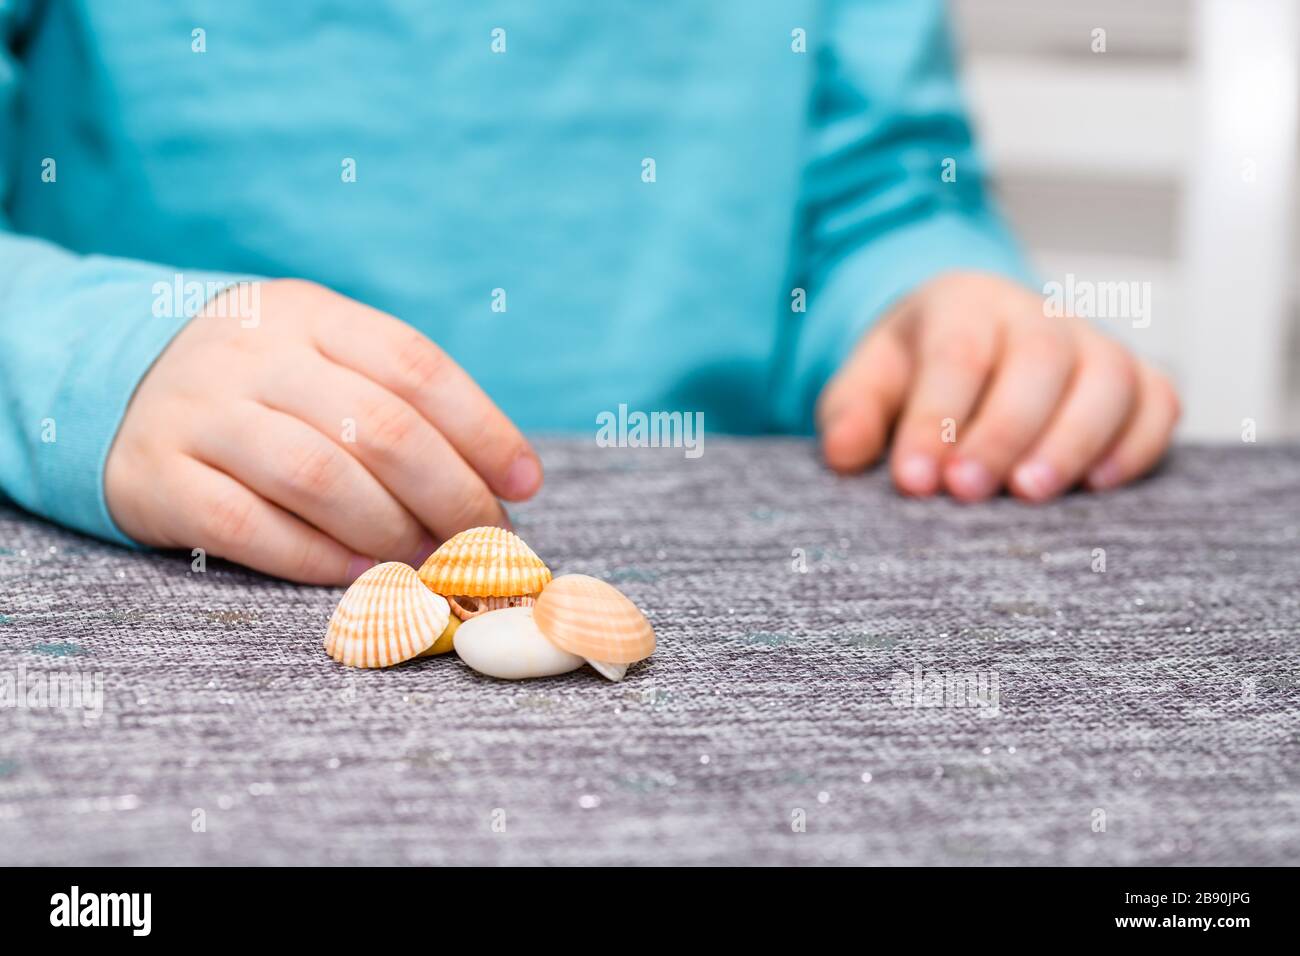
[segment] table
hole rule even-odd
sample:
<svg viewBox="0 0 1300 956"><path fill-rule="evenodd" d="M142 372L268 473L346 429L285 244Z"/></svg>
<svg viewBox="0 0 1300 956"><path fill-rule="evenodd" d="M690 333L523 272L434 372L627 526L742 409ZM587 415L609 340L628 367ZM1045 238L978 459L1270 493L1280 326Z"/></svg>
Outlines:
<svg viewBox="0 0 1300 956"><path fill-rule="evenodd" d="M1180 447L1155 479L1106 496L1077 495L1037 508L1006 499L976 506L898 498L882 471L844 480L820 468L813 445L798 439L708 440L699 459L679 450L597 448L592 441L540 441L548 485L535 501L513 510L518 529L556 572L581 571L613 581L650 614L661 642L657 654L615 685L589 671L516 684L476 676L451 655L381 671L346 670L324 656L321 637L340 590L291 586L215 560L195 574L188 554L130 553L0 507L0 679L29 688L56 673L73 676L86 696L61 708L0 705L0 864L584 864L1284 864L1300 859L1297 747L1300 574L1300 447ZM102 712L94 716L94 682L102 681Z"/></svg>

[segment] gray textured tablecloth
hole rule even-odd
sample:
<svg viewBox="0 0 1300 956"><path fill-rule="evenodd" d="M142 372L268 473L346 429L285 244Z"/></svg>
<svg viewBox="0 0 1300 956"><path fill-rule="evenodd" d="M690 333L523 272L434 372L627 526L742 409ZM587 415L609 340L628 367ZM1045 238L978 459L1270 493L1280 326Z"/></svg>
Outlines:
<svg viewBox="0 0 1300 956"><path fill-rule="evenodd" d="M1283 864L1299 859L1300 448L1179 449L1159 476L1132 489L1032 508L1006 499L975 507L898 498L882 472L841 480L819 468L812 446L799 441L710 441L695 461L676 451L543 442L548 486L536 501L515 511L518 529L556 572L581 571L613 581L649 613L661 641L656 656L614 685L587 669L557 678L512 684L476 676L451 655L374 673L344 669L322 653L323 628L341 591L290 586L216 561L196 575L187 554L131 554L0 507L0 681L28 690L60 673L87 692L80 706L40 707L40 696L0 705L0 864L454 863ZM93 688L102 679L102 712L95 716Z"/></svg>

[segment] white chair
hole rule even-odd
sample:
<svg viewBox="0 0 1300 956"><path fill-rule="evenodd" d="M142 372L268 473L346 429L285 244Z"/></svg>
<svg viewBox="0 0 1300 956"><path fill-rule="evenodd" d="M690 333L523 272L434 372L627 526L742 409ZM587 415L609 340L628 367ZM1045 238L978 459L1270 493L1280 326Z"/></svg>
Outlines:
<svg viewBox="0 0 1300 956"><path fill-rule="evenodd" d="M1297 120L1300 115L1300 5L1294 0L1107 0L1082 5L1063 0L965 0L955 4L972 110L995 175L1041 273L1050 280L1072 272L1080 281L1148 281L1152 294L1152 321L1146 328L1127 321L1101 321L1116 335L1175 375L1185 400L1182 438L1240 441L1243 419L1254 420L1260 440L1300 435L1300 423L1288 413L1287 380L1296 378L1287 349L1295 307ZM1105 30L1105 52L1094 52L1097 29ZM1095 212L1109 195L1108 216Z"/></svg>

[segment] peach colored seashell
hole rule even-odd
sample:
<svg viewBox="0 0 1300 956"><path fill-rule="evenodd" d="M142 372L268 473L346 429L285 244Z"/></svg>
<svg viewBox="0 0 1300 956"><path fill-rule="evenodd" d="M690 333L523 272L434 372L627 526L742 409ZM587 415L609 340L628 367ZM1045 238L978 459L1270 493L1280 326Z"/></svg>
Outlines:
<svg viewBox="0 0 1300 956"><path fill-rule="evenodd" d="M463 596L480 598L531 595L540 591L551 579L550 571L536 554L518 536L507 530L495 527L478 527L460 533L449 539L426 559L418 572L421 581L432 591L441 595L455 597Z"/></svg>
<svg viewBox="0 0 1300 956"><path fill-rule="evenodd" d="M371 668L392 666L417 656L432 646L447 627L450 611L447 601L424 586L413 568L397 562L389 562L370 568L355 580L345 593L329 622L325 639L325 649L334 660L349 666Z"/></svg>
<svg viewBox="0 0 1300 956"><path fill-rule="evenodd" d="M569 574L555 579L542 590L534 608L534 620L543 634L561 649L589 660L612 664L628 664L647 658L655 651L655 636L649 621L629 599L611 585L587 575Z"/></svg>

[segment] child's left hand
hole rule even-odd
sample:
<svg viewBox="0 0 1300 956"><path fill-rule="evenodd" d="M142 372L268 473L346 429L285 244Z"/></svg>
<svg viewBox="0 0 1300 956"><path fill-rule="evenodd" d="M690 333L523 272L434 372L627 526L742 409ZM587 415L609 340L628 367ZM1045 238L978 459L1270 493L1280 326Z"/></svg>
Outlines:
<svg viewBox="0 0 1300 956"><path fill-rule="evenodd" d="M898 488L912 495L930 495L942 489L965 501L982 500L1005 487L1021 498L1041 502L1080 484L1101 491L1129 482L1154 467L1166 448L1181 409L1175 391L1164 376L1079 319L1046 317L1041 297L1009 281L984 274L950 273L925 284L871 329L820 394L817 418L826 460L838 472L858 471L878 459L894 426L891 471Z"/></svg>

